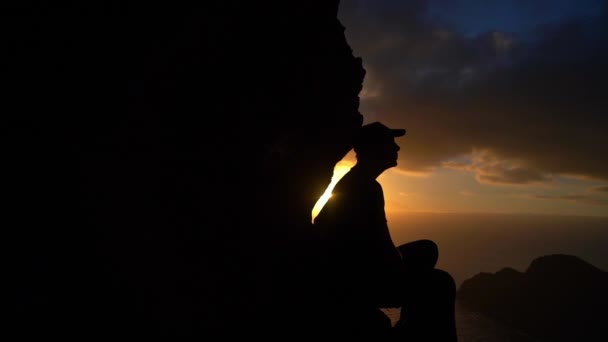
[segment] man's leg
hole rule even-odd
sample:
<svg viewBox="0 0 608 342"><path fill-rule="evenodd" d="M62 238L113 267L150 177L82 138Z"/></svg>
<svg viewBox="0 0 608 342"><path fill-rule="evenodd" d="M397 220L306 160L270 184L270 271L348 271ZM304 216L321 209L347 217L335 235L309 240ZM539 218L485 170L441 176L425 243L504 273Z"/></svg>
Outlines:
<svg viewBox="0 0 608 342"><path fill-rule="evenodd" d="M438 257L438 250L436 244L429 240L419 240L398 247L404 259L406 269L403 287L403 302L400 319L394 330L397 340L408 340L415 341L419 340L440 341L457 341L454 313L455 296L456 288L454 280L447 272L434 268Z"/></svg>
<svg viewBox="0 0 608 342"><path fill-rule="evenodd" d="M438 247L432 240L418 240L404 244L397 247L402 256L407 270L429 270L434 268L438 259Z"/></svg>
<svg viewBox="0 0 608 342"><path fill-rule="evenodd" d="M396 336L401 340L415 341L421 340L444 342L448 341L452 342L457 341L454 312L456 286L453 279L446 271L435 269L423 274L417 274L407 288L408 293L404 293L405 299L401 311L400 319L394 328Z"/></svg>

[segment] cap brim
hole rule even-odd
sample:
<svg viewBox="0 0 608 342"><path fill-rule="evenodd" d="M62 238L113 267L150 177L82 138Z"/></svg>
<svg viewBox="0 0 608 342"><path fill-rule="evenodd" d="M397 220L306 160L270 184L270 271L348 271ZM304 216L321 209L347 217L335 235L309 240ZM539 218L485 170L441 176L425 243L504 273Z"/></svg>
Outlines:
<svg viewBox="0 0 608 342"><path fill-rule="evenodd" d="M393 137L400 137L405 135L406 134L406 130L404 129L392 129L390 130Z"/></svg>

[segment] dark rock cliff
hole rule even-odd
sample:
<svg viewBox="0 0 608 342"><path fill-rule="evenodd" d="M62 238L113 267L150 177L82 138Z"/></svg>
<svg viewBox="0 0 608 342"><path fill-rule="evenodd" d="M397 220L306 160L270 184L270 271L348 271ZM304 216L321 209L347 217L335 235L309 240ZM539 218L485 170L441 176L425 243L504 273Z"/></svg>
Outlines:
<svg viewBox="0 0 608 342"><path fill-rule="evenodd" d="M268 336L280 326L295 327L294 318L309 315L302 308L306 269L311 209L331 179L334 164L349 150L351 135L362 124L358 98L365 72L346 41L343 27L337 18L338 1L208 1L184 4L137 1L53 2L21 2L6 6L3 23L10 52L4 79L10 106L12 152L9 156L13 223L18 316L26 333L125 336L199 337L210 332Z"/></svg>
<svg viewBox="0 0 608 342"><path fill-rule="evenodd" d="M481 273L464 282L457 292L457 299L468 308L488 315L539 338L551 341L572 341L576 340L595 341L605 341L608 336L608 330L605 324L608 314L608 273L599 269L575 256L565 255L549 255L535 259L524 273L507 268L494 274Z"/></svg>

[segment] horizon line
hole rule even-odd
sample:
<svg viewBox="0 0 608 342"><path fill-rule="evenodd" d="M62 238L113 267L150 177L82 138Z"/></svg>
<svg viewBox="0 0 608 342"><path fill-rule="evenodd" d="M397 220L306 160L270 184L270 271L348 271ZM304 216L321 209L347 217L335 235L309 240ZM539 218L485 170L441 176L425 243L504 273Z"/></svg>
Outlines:
<svg viewBox="0 0 608 342"><path fill-rule="evenodd" d="M424 214L447 215L491 215L518 216L533 216L556 217L570 217L593 218L603 218L608 219L608 213L604 215L593 215L575 214L553 213L524 212L514 212L492 211L440 211L430 210L426 211L420 210L413 210L387 209L387 214L391 213L404 214Z"/></svg>

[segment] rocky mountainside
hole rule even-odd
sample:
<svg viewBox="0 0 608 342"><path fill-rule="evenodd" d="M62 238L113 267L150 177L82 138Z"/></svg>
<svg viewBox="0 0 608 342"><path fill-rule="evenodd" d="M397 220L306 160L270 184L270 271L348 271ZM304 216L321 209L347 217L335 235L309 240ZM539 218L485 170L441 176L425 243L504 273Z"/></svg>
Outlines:
<svg viewBox="0 0 608 342"><path fill-rule="evenodd" d="M305 277L312 207L330 181L334 165L349 151L351 136L362 123L358 99L365 73L361 59L354 56L337 16L338 0L288 1L214 0L191 2L103 1L90 2L32 1L3 3L3 32L10 51L3 78L11 126L11 152L7 155L11 224L15 278L18 283L16 315L21 333L68 336L200 337L218 333L229 339L233 335L272 337L280 328L301 329L296 316L307 317L304 295L316 281Z"/></svg>
<svg viewBox="0 0 608 342"><path fill-rule="evenodd" d="M571 341L575 340L596 341L605 341L608 337L608 330L605 323L608 318L608 272L603 271L575 256L567 255L547 255L533 260L527 270L522 273L510 268L505 268L495 273L481 273L465 281L458 290L457 297L458 301L469 309L480 312L537 337L551 341Z"/></svg>

